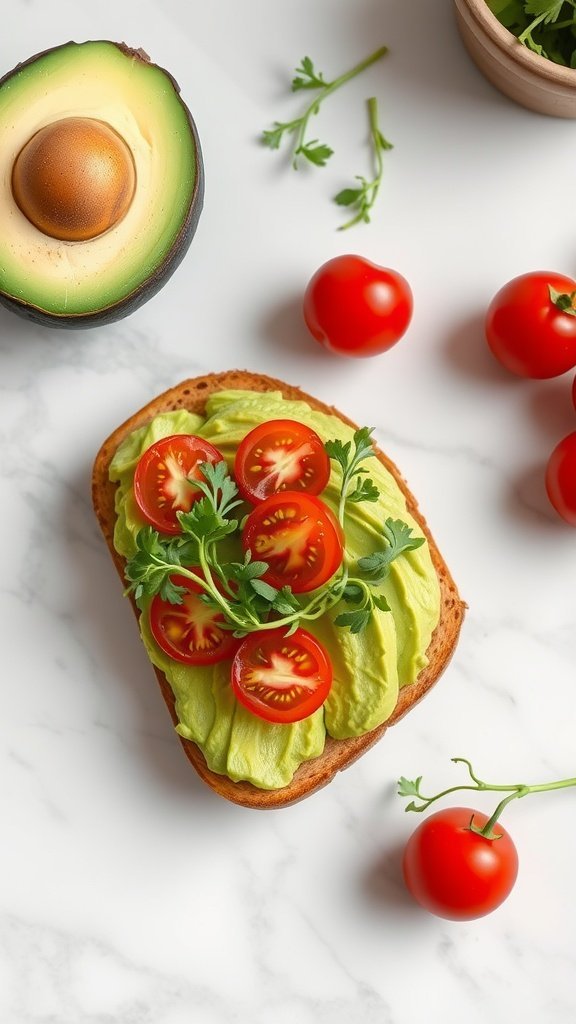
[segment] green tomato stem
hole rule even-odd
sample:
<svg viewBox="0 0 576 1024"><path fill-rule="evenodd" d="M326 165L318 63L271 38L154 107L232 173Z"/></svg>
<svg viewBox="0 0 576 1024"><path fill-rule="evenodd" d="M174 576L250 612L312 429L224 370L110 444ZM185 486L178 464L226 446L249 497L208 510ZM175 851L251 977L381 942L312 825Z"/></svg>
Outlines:
<svg viewBox="0 0 576 1024"><path fill-rule="evenodd" d="M524 797L531 794L567 788L576 786L576 776L552 782L530 785L519 783L503 785L488 783L480 779L475 775L470 762L464 758L456 757L452 761L466 764L473 784L457 785L446 789L430 797L424 797L419 791L415 794L421 802L418 806L412 801L405 809L420 812L428 809L430 805L442 798L455 792L468 791L481 792L485 791L496 792L504 792L508 794L500 801L495 810L482 829L475 829L471 823L473 830L490 839L495 839L499 837L494 832L494 828L503 810L512 800Z"/></svg>

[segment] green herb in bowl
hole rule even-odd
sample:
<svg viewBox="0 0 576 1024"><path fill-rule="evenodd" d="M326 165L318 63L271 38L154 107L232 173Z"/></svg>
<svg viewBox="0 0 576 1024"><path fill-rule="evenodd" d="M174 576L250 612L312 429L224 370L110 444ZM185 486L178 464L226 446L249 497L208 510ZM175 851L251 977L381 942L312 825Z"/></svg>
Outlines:
<svg viewBox="0 0 576 1024"><path fill-rule="evenodd" d="M531 51L560 65L576 69L576 0L486 0L487 5L502 25L516 36Z"/></svg>

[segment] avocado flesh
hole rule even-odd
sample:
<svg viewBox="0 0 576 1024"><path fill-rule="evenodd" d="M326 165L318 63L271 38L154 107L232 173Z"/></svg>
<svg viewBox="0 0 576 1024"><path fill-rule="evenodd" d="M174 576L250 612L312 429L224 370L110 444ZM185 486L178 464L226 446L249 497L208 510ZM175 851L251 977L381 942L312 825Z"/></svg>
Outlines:
<svg viewBox="0 0 576 1024"><path fill-rule="evenodd" d="M141 291L143 299L158 290L181 259L183 242L190 240L190 212L195 203L201 206L202 160L192 119L168 73L127 48L105 41L69 44L48 51L17 68L0 82L0 294L9 300L59 317L80 316L127 303L134 309L133 296ZM11 175L15 158L32 135L47 124L69 116L91 117L106 122L120 134L131 150L136 168L136 191L125 218L104 234L85 242L63 242L43 234L29 222L16 205L11 189Z"/></svg>

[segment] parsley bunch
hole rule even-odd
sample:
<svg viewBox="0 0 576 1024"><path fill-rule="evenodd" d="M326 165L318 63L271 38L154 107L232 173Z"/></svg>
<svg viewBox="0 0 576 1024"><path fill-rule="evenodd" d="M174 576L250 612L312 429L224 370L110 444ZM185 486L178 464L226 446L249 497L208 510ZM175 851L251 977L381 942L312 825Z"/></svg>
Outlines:
<svg viewBox="0 0 576 1024"><path fill-rule="evenodd" d="M506 28L518 37L519 41L532 51L558 64L576 69L576 0L486 0L491 11Z"/></svg>
<svg viewBox="0 0 576 1024"><path fill-rule="evenodd" d="M251 632L286 627L286 636L295 631L301 623L317 619L342 600L355 608L337 615L336 624L357 633L367 626L375 608L390 611L384 595L375 591L387 578L392 561L400 555L423 544L424 538L411 536L411 528L401 521L387 518L382 528L383 547L359 559L353 567L354 573L344 564L330 582L310 595L300 598L287 586L277 589L263 579L269 567L266 562L253 559L249 550L241 561L229 561L222 554L221 541L240 532L243 525L234 512L242 503L225 461L214 464L203 462L201 469L204 479L194 481L203 493L188 512L178 512L182 533L175 537L163 537L149 525L141 529L136 536L136 552L126 565L127 593L133 593L140 608L145 600L156 595L173 604L181 604L187 586L174 580L175 576L189 580L201 589L201 599L224 615L222 626L241 638ZM325 446L329 457L339 465L342 475L338 517L344 528L347 504L378 501L379 492L362 463L374 456L369 427L355 431L353 442L328 441Z"/></svg>

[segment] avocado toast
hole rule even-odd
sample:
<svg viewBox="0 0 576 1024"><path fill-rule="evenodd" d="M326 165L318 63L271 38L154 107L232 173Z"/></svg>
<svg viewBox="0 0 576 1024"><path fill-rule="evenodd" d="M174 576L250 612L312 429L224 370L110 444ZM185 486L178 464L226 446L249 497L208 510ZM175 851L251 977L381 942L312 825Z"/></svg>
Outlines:
<svg viewBox="0 0 576 1024"><path fill-rule="evenodd" d="M420 671L394 694L395 702L383 723L358 735L339 738L327 735L321 753L302 763L288 783L277 788L262 788L247 781L236 781L221 772L210 769L198 745L180 734L186 754L203 780L219 794L236 803L257 808L279 807L295 802L329 782L338 771L352 763L382 735L389 724L395 723L427 692L440 675L455 649L464 609L453 580L418 510L416 502L396 468L382 452L375 450L376 457L402 493L406 510L426 539L438 593L438 619L427 647ZM267 393L278 392L288 402L306 402L310 409L337 418L349 427L356 428L345 416L294 387L264 376L242 371L232 371L186 381L155 399L116 430L103 445L95 461L93 476L93 498L95 510L111 554L121 579L125 581L126 560L116 549L114 538L117 517L115 503L117 484L110 480L110 465L120 445L135 431L143 427L160 414L180 410L203 414L210 399L219 393L247 391L261 396L264 404ZM155 669L162 692L175 725L180 722L173 690L162 670L156 664ZM133 601L135 614L141 614Z"/></svg>

